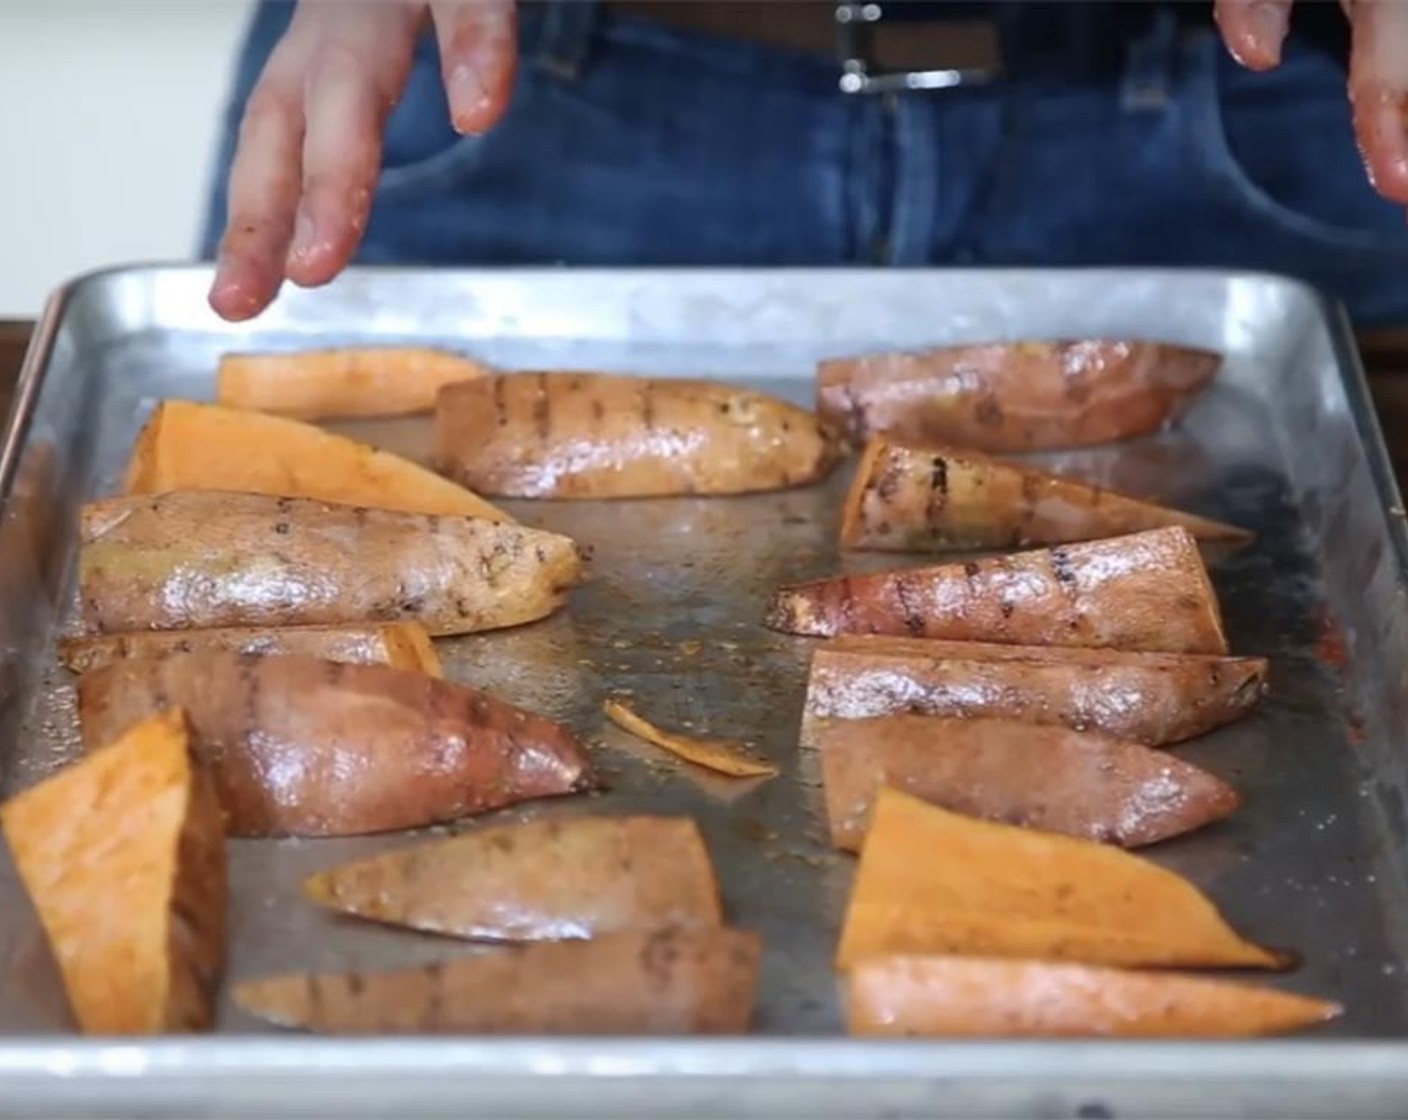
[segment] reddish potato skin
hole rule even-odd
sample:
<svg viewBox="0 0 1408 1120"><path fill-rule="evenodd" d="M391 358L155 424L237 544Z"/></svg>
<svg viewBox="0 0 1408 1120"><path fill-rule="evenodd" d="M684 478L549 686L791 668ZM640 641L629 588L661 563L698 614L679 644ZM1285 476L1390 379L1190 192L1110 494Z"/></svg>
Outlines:
<svg viewBox="0 0 1408 1120"><path fill-rule="evenodd" d="M1023 452L1098 445L1149 434L1174 422L1217 373L1222 356L1207 350L1147 341L1097 339L983 344L833 358L818 364L817 401L820 417L840 427L857 446L878 434L909 442L939 441L988 452Z"/></svg>
<svg viewBox="0 0 1408 1120"><path fill-rule="evenodd" d="M1201 541L1243 546L1253 538L1251 532L1062 475L952 447L906 445L875 437L864 451L844 506L840 543L845 549L896 552L935 552L966 549L1019 548L1093 540L1180 524Z"/></svg>
<svg viewBox="0 0 1408 1120"><path fill-rule="evenodd" d="M932 566L837 577L784 587L777 591L765 615L765 626L800 635L876 634L952 640L1187 653L1227 653L1218 601L1194 538L1181 525L1124 536Z"/></svg>
<svg viewBox="0 0 1408 1120"><path fill-rule="evenodd" d="M419 514L241 492L175 491L162 494L102 499L85 505L81 511L79 573L81 619L87 634L127 631L419 621L433 637L517 626L544 618L565 604L568 591L580 581L586 564L575 542L559 534L471 517Z"/></svg>
<svg viewBox="0 0 1408 1120"><path fill-rule="evenodd" d="M498 375L446 386L438 395L435 422L435 466L445 476L493 496L545 499L592 499L736 494L784 489L812 483L829 473L845 452L834 432L809 411L773 396L716 381L644 378L603 373L525 372Z"/></svg>
<svg viewBox="0 0 1408 1120"><path fill-rule="evenodd" d="M78 686L79 711L84 747L90 751L141 719L173 703L186 709L200 753L210 767L232 836L341 836L413 828L457 819L529 799L573 793L591 784L590 768L582 747L567 728L480 692L417 672L294 656L205 651L153 659L127 659L81 675Z"/></svg>
<svg viewBox="0 0 1408 1120"><path fill-rule="evenodd" d="M1213 775L1166 753L1092 732L1077 732L1061 727L988 719L951 719L907 714L860 720L818 720L810 731L820 752L832 844L843 850L860 851L878 787L888 784L951 811L1129 848L1156 843L1227 817L1242 804L1236 791Z"/></svg>
<svg viewBox="0 0 1408 1120"><path fill-rule="evenodd" d="M752 930L722 929L615 932L588 939L529 943L389 972L277 976L248 982L237 987L234 998L245 1009L280 1025L338 1034L391 1034L402 1033L656 1035L746 1034L755 1003L762 941Z"/></svg>
<svg viewBox="0 0 1408 1120"><path fill-rule="evenodd" d="M802 727L803 746L813 747L809 725L818 718L863 719L908 712L953 718L995 718L1097 731L1148 746L1161 746L1190 739L1247 716L1263 699L1268 687L1268 663L1264 658L1160 654L1110 650L1033 647L846 635L823 643L812 655Z"/></svg>

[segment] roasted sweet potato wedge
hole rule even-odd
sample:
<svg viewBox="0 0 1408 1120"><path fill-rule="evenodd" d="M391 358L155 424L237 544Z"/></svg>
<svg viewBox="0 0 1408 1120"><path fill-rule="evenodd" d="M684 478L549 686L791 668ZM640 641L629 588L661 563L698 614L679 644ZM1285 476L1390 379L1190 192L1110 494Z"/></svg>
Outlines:
<svg viewBox="0 0 1408 1120"><path fill-rule="evenodd" d="M293 350L289 352L228 353L221 356L218 368L218 397L220 404L309 420L395 416L432 411L437 391L445 384L486 376L491 368L470 357L432 347L351 346Z"/></svg>
<svg viewBox="0 0 1408 1120"><path fill-rule="evenodd" d="M888 786L879 791L846 912L836 963L843 971L870 957L898 954L946 953L1046 959L1119 966L1286 969L1295 958L1248 941L1229 926L1212 902L1187 880L1146 859L1113 846L958 814Z"/></svg>
<svg viewBox="0 0 1408 1120"><path fill-rule="evenodd" d="M840 540L843 547L856 550L914 552L1022 547L1081 542L1180 524L1199 541L1244 544L1253 538L1250 532L1066 476L968 451L939 445L919 446L876 437L866 446L845 501Z"/></svg>
<svg viewBox="0 0 1408 1120"><path fill-rule="evenodd" d="M808 411L776 397L716 381L643 378L602 373L528 372L497 375L444 387L437 400L434 464L445 475L489 495L547 499L591 499L734 494L782 489L811 483L825 476L840 460L843 449L829 428Z"/></svg>
<svg viewBox="0 0 1408 1120"><path fill-rule="evenodd" d="M775 593L764 620L771 629L804 635L875 634L969 641L1182 653L1227 654L1219 603L1195 541L1185 528L1177 526L1097 541L1077 543L934 566L837 577L783 587Z"/></svg>
<svg viewBox="0 0 1408 1120"><path fill-rule="evenodd" d="M177 399L161 401L142 429L131 454L125 478L126 494L146 494L182 490L240 491L434 515L464 516L509 523L514 519L468 490L404 458L303 422L257 412Z"/></svg>
<svg viewBox="0 0 1408 1120"><path fill-rule="evenodd" d="M636 816L587 816L498 825L450 838L420 843L321 872L305 882L304 893L318 903L364 918L462 938L516 941L588 938L623 930L719 927L722 923L721 903L710 857L696 823L688 817Z"/></svg>
<svg viewBox="0 0 1408 1120"><path fill-rule="evenodd" d="M1089 446L1145 435L1174 423L1213 378L1222 362L1219 353L1151 341L1109 340L1061 340L979 344L834 358L819 363L817 399L820 416L838 425L858 444L877 434L914 442L936 441L991 452L1018 452Z"/></svg>
<svg viewBox="0 0 1408 1120"><path fill-rule="evenodd" d="M952 719L899 714L878 719L817 721L811 730L820 752L831 843L844 850L860 850L879 788L890 786L959 813L1131 848L1151 844L1199 828L1230 815L1242 802L1236 791L1216 776L1164 752L1095 733L991 719Z"/></svg>
<svg viewBox="0 0 1408 1120"><path fill-rule="evenodd" d="M439 678L444 675L435 647L425 629L417 622L392 623L336 626L238 627L169 631L137 631L105 635L65 636L57 643L60 660L69 670L80 673L131 657L149 658L206 650L224 650L241 653L296 654L361 664L382 664L401 669L415 669Z"/></svg>
<svg viewBox="0 0 1408 1120"><path fill-rule="evenodd" d="M209 776L193 755L183 713L165 708L101 741L100 748L0 805L0 826L55 957L69 1004L83 1033L126 1036L209 1031L226 960L228 895L225 838L220 808Z"/></svg>
<svg viewBox="0 0 1408 1120"><path fill-rule="evenodd" d="M428 965L385 972L279 976L240 984L233 995L242 1008L282 1026L339 1034L441 1033L623 1035L745 1034L755 1005L762 939L753 931L723 928L703 930L625 931L593 938L505 946Z"/></svg>
<svg viewBox="0 0 1408 1120"><path fill-rule="evenodd" d="M419 621L432 636L503 628L541 619L558 609L583 572L583 558L573 540L550 532L478 519L416 514L246 493L187 491L151 496L102 499L82 507L79 570L81 619L88 632Z"/></svg>
<svg viewBox="0 0 1408 1120"><path fill-rule="evenodd" d="M917 1037L1132 1037L1233 1038L1283 1034L1321 1024L1339 1016L1343 1009L1336 1003L1265 987L1166 972L1142 972L1092 965L964 956L881 956L858 963L847 977L847 1022L850 1035Z"/></svg>
<svg viewBox="0 0 1408 1120"><path fill-rule="evenodd" d="M92 749L133 723L173 703L187 711L200 753L211 769L232 836L250 837L287 835L328 836L382 832L446 822L530 799L568 794L589 786L592 777L584 750L568 728L479 691L416 672L297 656L204 651L155 659L127 659L84 674L78 682L79 717L85 746Z"/></svg>
<svg viewBox="0 0 1408 1120"><path fill-rule="evenodd" d="M993 718L1095 731L1152 747L1190 739L1247 716L1267 692L1268 664L1264 658L1005 645L871 636L842 636L821 644L812 655L803 718L803 745L814 746L807 729L818 718L864 719L908 712L954 718Z"/></svg>

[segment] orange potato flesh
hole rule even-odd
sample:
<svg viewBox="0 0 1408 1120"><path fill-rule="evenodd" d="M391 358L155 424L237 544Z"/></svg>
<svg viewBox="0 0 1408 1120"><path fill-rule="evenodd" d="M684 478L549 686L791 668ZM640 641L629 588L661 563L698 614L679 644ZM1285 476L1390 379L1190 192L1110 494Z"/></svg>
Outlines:
<svg viewBox="0 0 1408 1120"><path fill-rule="evenodd" d="M1236 1038L1283 1034L1327 1022L1343 1013L1339 1004L1273 989L1206 977L1129 970L1089 965L995 958L911 955L872 958L855 965L847 979L847 1026L852 1036L905 1037L1093 1037Z"/></svg>
<svg viewBox="0 0 1408 1120"><path fill-rule="evenodd" d="M835 847L856 852L861 848L878 790L887 785L958 813L1130 848L1154 843L1201 827L1230 815L1241 803L1236 791L1213 775L1163 752L1093 733L997 720L898 715L876 719L819 721L812 728L821 759L830 834Z"/></svg>
<svg viewBox="0 0 1408 1120"><path fill-rule="evenodd" d="M500 375L449 386L440 393L436 407L435 465L444 474L489 495L544 499L597 499L750 493L802 486L824 477L840 460L843 450L831 431L807 410L767 394L715 381L646 378L603 373L527 372Z"/></svg>
<svg viewBox="0 0 1408 1120"><path fill-rule="evenodd" d="M1230 927L1213 904L1188 881L1139 856L1105 844L956 814L888 786L879 792L846 911L836 964L842 971L867 958L892 954L937 953L1034 958L1116 966L1285 969L1294 959L1246 940Z"/></svg>
<svg viewBox="0 0 1408 1120"><path fill-rule="evenodd" d="M779 588L765 614L765 626L810 637L860 633L1011 644L1109 648L1178 653L1227 654L1219 603L1196 543L1186 529L1177 526L1091 542L1081 542L942 565L836 577Z"/></svg>
<svg viewBox="0 0 1408 1120"><path fill-rule="evenodd" d="M560 608L583 573L583 556L573 540L555 533L475 518L414 514L247 493L180 491L152 496L100 499L81 508L79 572L81 618L87 633L234 627L361 624L371 622L418 621L431 635L459 634L515 626L543 618Z"/></svg>
<svg viewBox="0 0 1408 1120"><path fill-rule="evenodd" d="M186 709L199 753L210 766L231 836L345 836L399 830L455 820L532 799L565 795L585 789L593 780L586 753L569 728L476 690L416 672L297 656L204 651L148 660L129 659L83 674L78 681L78 709L84 745L91 750L125 726L173 702Z"/></svg>
<svg viewBox="0 0 1408 1120"><path fill-rule="evenodd" d="M909 442L942 442L988 452L1022 452L1097 445L1152 433L1175 422L1215 376L1222 358L1214 352L1154 342L1102 339L980 344L835 358L818 364L817 401L820 416L838 425L858 445L878 434Z"/></svg>
<svg viewBox="0 0 1408 1120"><path fill-rule="evenodd" d="M1268 662L1263 658L1013 645L848 635L822 642L812 655L803 718L803 744L812 747L807 728L817 718L862 719L908 712L953 718L994 718L1096 731L1150 747L1185 741L1245 717L1264 699L1268 686Z"/></svg>
<svg viewBox="0 0 1408 1120"><path fill-rule="evenodd" d="M235 1000L248 1011L280 1025L324 1033L355 1034L442 1033L489 1034L662 1035L747 1033L755 1002L762 940L752 931L724 928L704 930L625 931L585 940L546 941L491 949L483 953L395 971L276 976L238 985Z"/></svg>
<svg viewBox="0 0 1408 1120"><path fill-rule="evenodd" d="M382 664L395 668L421 671L435 677L444 676L433 642L420 623L413 622L336 626L239 627L170 631L137 631L107 635L65 636L57 643L60 661L77 674L130 657L150 658L207 650L225 650L238 653L297 654L353 663Z"/></svg>
<svg viewBox="0 0 1408 1120"><path fill-rule="evenodd" d="M487 376L491 368L466 356L428 347L354 347L350 346L263 353L229 353L221 356L218 368L218 400L223 405L309 420L385 417L432 411L436 394L445 384Z"/></svg>
<svg viewBox="0 0 1408 1120"><path fill-rule="evenodd" d="M721 902L709 854L696 824L691 819L641 815L624 817L590 816L498 825L447 839L416 844L313 875L304 885L304 895L325 906L367 919L460 938L518 941L588 938L627 929L705 928L722 926Z"/></svg>
<svg viewBox="0 0 1408 1120"><path fill-rule="evenodd" d="M424 514L472 517L511 524L513 519L472 492L404 458L298 420L185 400L164 400L139 432L125 475L125 494L136 495L182 490L238 491Z"/></svg>
<svg viewBox="0 0 1408 1120"><path fill-rule="evenodd" d="M868 443L846 499L841 532L842 547L857 550L912 552L1023 547L1095 540L1179 524L1199 540L1245 544L1253 534L1237 527L1196 516L1069 477L994 458L972 451L938 445L906 445L877 436Z"/></svg>
<svg viewBox="0 0 1408 1120"><path fill-rule="evenodd" d="M166 709L127 727L89 755L0 805L0 825L58 964L65 992L81 1031L88 1034L121 1035L203 1032L212 1028L217 992L225 966L228 895L224 825L210 779L191 755L185 718L179 709Z"/></svg>

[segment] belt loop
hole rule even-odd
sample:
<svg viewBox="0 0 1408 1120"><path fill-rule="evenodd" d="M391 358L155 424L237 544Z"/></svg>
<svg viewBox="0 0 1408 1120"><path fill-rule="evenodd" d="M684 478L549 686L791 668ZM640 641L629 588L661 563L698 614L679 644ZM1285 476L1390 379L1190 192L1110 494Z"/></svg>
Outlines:
<svg viewBox="0 0 1408 1120"><path fill-rule="evenodd" d="M597 0L540 0L540 25L535 60L537 65L561 78L577 79L585 63L596 31L599 6Z"/></svg>
<svg viewBox="0 0 1408 1120"><path fill-rule="evenodd" d="M1162 108L1170 102L1177 63L1180 25L1173 11L1160 2L1153 7L1152 18L1145 32L1130 43L1127 51L1124 76L1121 85L1121 107L1126 112Z"/></svg>

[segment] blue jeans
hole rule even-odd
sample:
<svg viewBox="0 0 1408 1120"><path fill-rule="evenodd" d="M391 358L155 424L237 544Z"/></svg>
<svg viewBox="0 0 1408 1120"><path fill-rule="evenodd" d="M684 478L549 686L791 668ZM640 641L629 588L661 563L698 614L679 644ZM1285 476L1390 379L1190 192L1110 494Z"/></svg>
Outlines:
<svg viewBox="0 0 1408 1120"><path fill-rule="evenodd" d="M436 265L512 263L739 265L1205 265L1280 272L1303 278L1345 302L1358 326L1408 323L1408 227L1403 210L1374 194L1354 146L1342 59L1293 39L1279 71L1253 75L1231 60L1212 26L1156 16L1100 72L1082 71L1078 47L1032 51L1033 35L1013 36L1006 81L987 86L886 97L842 94L834 59L677 30L579 0L521 6L521 62L512 106L501 124L481 138L460 138L450 129L433 40L421 42L407 94L388 124L382 176L358 261ZM200 252L211 257L224 219L226 173L244 100L291 13L289 3L260 5L239 59ZM1080 37L1102 26L1088 4L1066 3L1045 14L1058 33ZM1021 4L997 4L1007 22L1020 21Z"/></svg>

